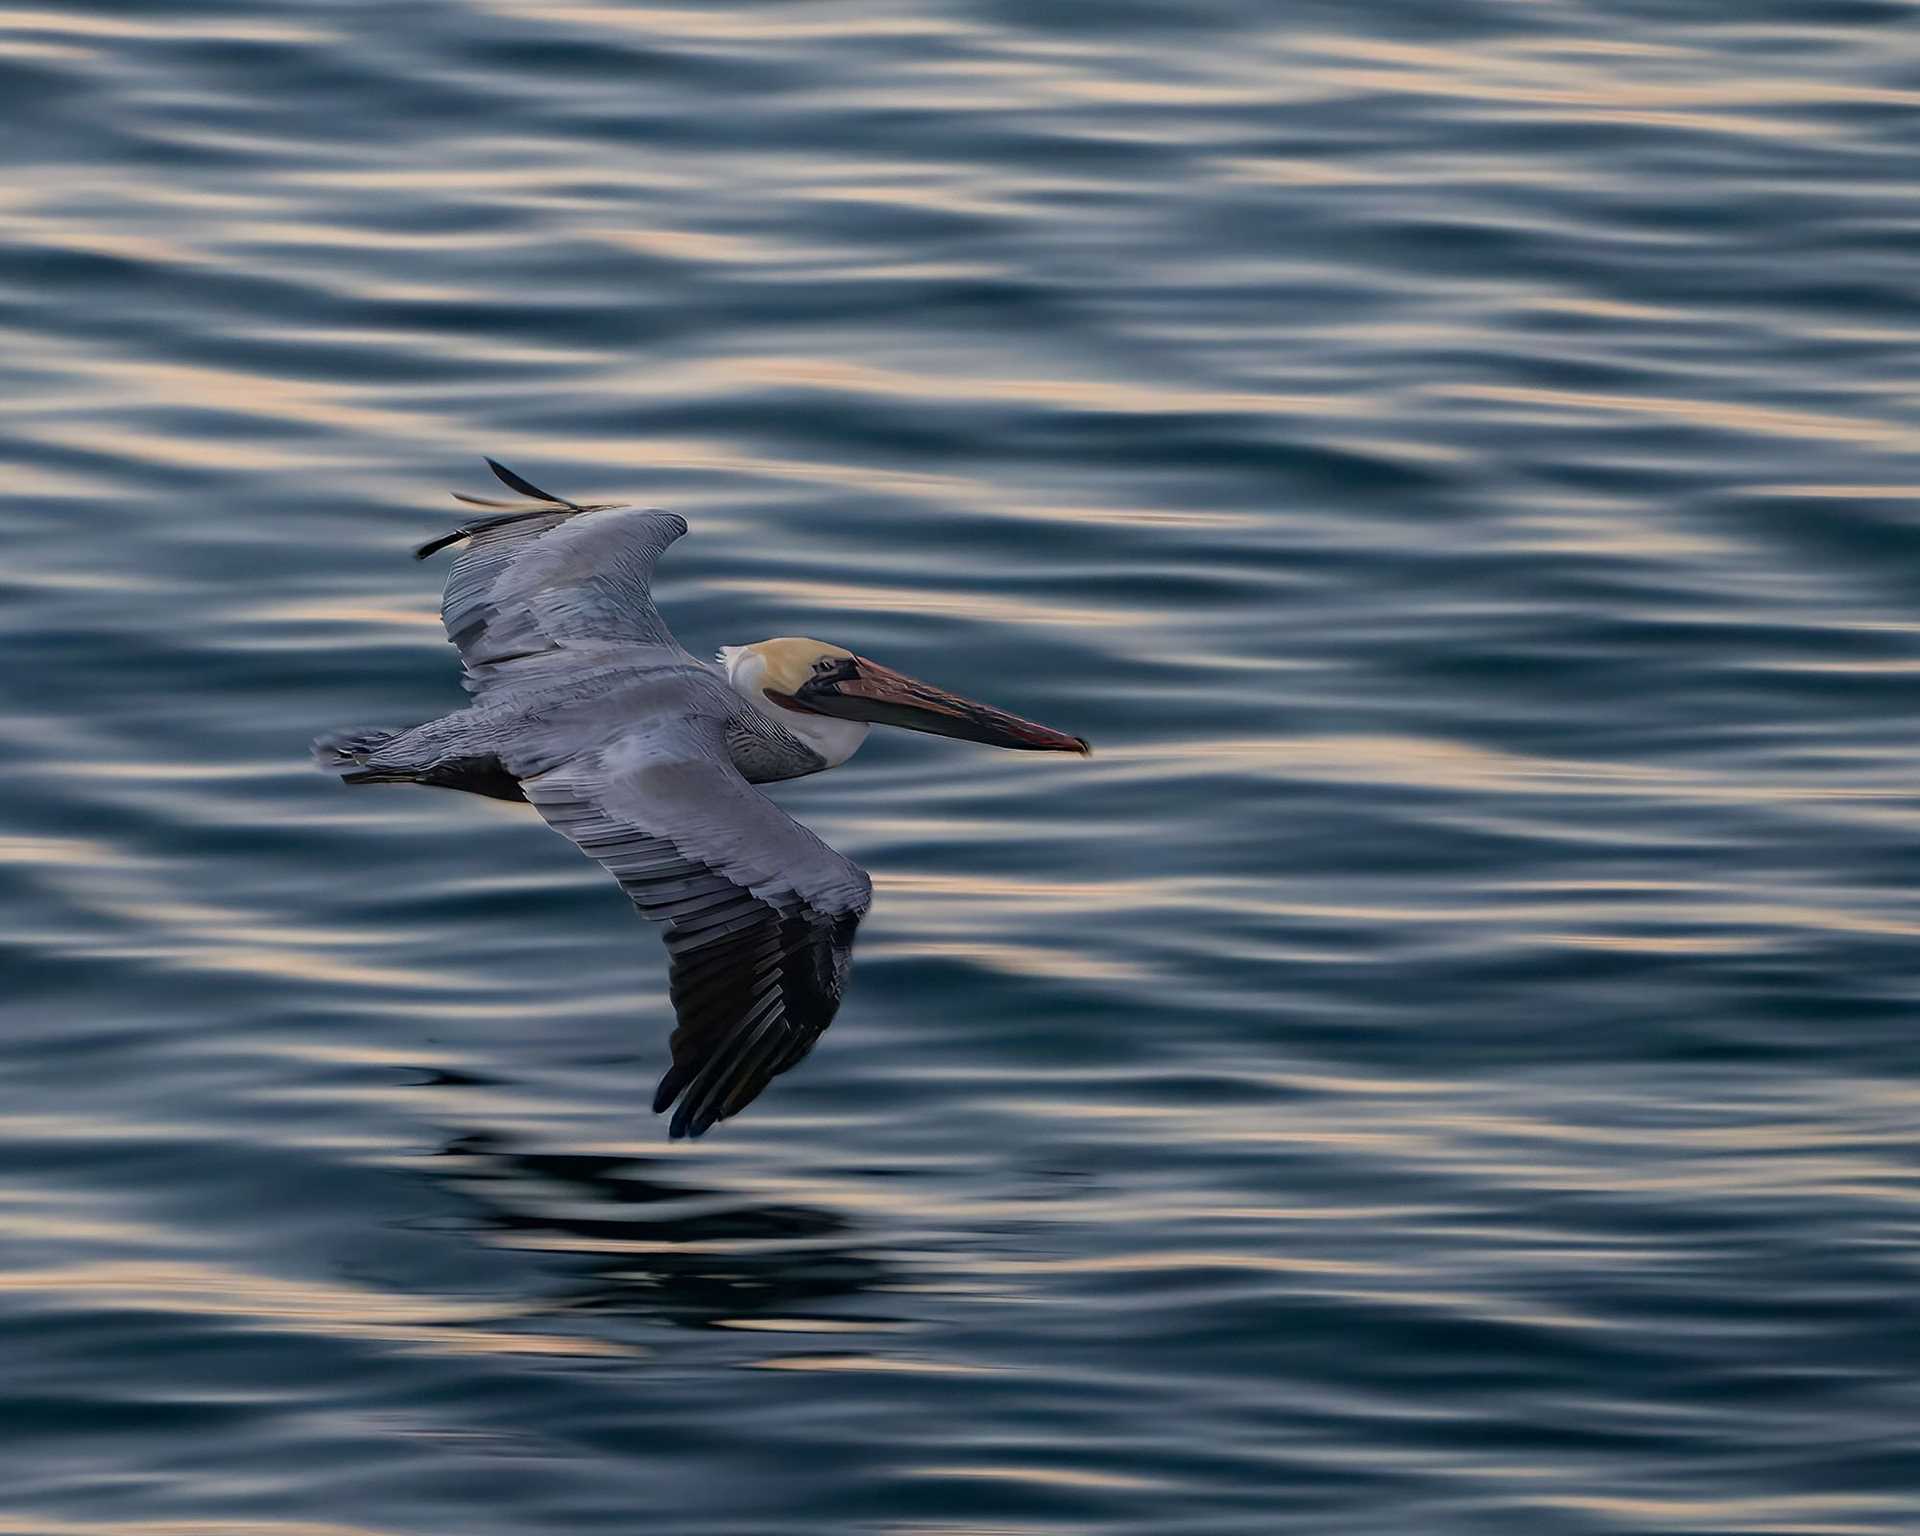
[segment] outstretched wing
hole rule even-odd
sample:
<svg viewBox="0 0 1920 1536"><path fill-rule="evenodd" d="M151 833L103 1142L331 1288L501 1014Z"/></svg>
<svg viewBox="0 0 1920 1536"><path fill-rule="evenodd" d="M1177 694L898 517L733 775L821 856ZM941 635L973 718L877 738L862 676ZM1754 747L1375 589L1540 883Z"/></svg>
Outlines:
<svg viewBox="0 0 1920 1536"><path fill-rule="evenodd" d="M522 781L522 789L549 823L614 874L643 916L665 923L676 1028L671 1041L673 1064L658 1085L655 1113L678 1100L669 1134L698 1136L716 1122L736 1114L807 1053L835 1015L844 987L856 928L871 902L871 883L865 872L822 842L741 778L726 753L723 702L708 712L706 679L690 677L689 715L653 718Z"/></svg>
<svg viewBox="0 0 1920 1536"><path fill-rule="evenodd" d="M679 648L653 602L650 582L660 553L688 530L685 521L673 513L606 504L580 505L549 495L490 459L487 464L504 483L533 502L529 507L462 497L477 506L512 508L474 521L417 549L418 559L458 541L466 540L448 575L441 610L447 634L461 652L467 688L480 694L509 674L502 670L524 658L619 643Z"/></svg>

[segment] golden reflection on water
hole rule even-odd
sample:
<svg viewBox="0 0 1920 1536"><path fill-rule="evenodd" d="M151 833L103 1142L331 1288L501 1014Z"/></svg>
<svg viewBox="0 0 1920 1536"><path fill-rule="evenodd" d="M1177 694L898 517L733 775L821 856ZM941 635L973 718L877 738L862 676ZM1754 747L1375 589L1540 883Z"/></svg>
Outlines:
<svg viewBox="0 0 1920 1536"><path fill-rule="evenodd" d="M1583 411L1602 414L1650 415L1689 425L1736 433L1835 441L1902 454L1920 452L1920 430L1890 421L1722 401L1487 384L1444 384L1428 386L1429 393L1449 398L1537 406L1550 410Z"/></svg>
<svg viewBox="0 0 1920 1536"><path fill-rule="evenodd" d="M359 642L364 644L368 625L439 631L442 625L438 613L429 607L404 608L374 604L353 598L337 599L299 599L271 601L237 607L233 615L238 622L266 624L321 624L351 626L358 632Z"/></svg>
<svg viewBox="0 0 1920 1536"><path fill-rule="evenodd" d="M1085 1257L1014 1260L978 1256L971 1265L976 1273L999 1276L1058 1274L1144 1274L1201 1269L1247 1270L1264 1273L1308 1275L1384 1275L1398 1272L1398 1265L1249 1252L1242 1250L1165 1250Z"/></svg>
<svg viewBox="0 0 1920 1536"><path fill-rule="evenodd" d="M141 431L92 419L83 421L49 421L36 426L36 433L43 441L92 455L109 454L126 462L181 468L201 468L235 470L317 470L327 462L324 452L238 440L230 437L183 436Z"/></svg>
<svg viewBox="0 0 1920 1536"><path fill-rule="evenodd" d="M720 440L677 438L661 434L644 437L540 438L540 453L548 458L611 467L634 469L719 470L751 477L894 493L962 499L978 491L982 482L958 475L869 464L780 458L746 451ZM576 496L589 493L575 488Z"/></svg>
<svg viewBox="0 0 1920 1536"><path fill-rule="evenodd" d="M592 231L592 238L646 255L694 263L717 263L725 265L793 265L818 261L839 263L857 252L844 248L798 246L787 239L656 227L647 229L604 230Z"/></svg>
<svg viewBox="0 0 1920 1536"><path fill-rule="evenodd" d="M338 32L299 24L212 16L145 20L75 11L9 9L0 11L0 30L109 38L177 41L194 40L290 44L320 44L338 40Z"/></svg>
<svg viewBox="0 0 1920 1536"><path fill-rule="evenodd" d="M546 367L582 367L599 362L604 354L596 350L490 337L466 337L438 331L370 325L332 327L258 327L244 333L248 338L289 343L361 347L374 354L430 351L440 358L503 366Z"/></svg>
<svg viewBox="0 0 1920 1536"><path fill-rule="evenodd" d="M1376 406L1352 396L1215 391L1109 380L1053 378L1019 379L970 377L961 373L915 373L825 358L745 357L707 365L742 385L790 387L960 403L1037 401L1081 410L1123 413L1238 413L1325 416L1370 414Z"/></svg>
<svg viewBox="0 0 1920 1536"><path fill-rule="evenodd" d="M862 954L883 955L892 960L963 960L1003 974L1112 985L1151 986L1161 977L1153 967L1136 960L1098 956L1028 943L957 940L891 940L867 944Z"/></svg>
<svg viewBox="0 0 1920 1536"><path fill-rule="evenodd" d="M598 199L585 196L568 197L555 186L571 162L540 140L498 146L502 155L511 157L509 163L490 163L478 168L438 165L427 167L359 165L349 169L312 168L295 165L286 168L275 180L293 188L359 191L482 192L507 204L553 209L571 207L594 209L604 206ZM651 159L606 160L594 166L595 181L631 191L682 191L701 186L701 178L689 172L678 172ZM437 331L437 339L455 339Z"/></svg>
<svg viewBox="0 0 1920 1536"><path fill-rule="evenodd" d="M1387 735L1290 736L1191 739L1103 749L1096 770L1147 774L1191 772L1213 765L1236 771L1252 770L1281 777L1392 785L1452 793L1734 802L1750 805L1817 805L1833 808L1847 802L1912 802L1920 812L1920 783L1832 784L1830 774L1818 782L1794 783L1680 765L1536 757L1436 738Z"/></svg>
<svg viewBox="0 0 1920 1536"><path fill-rule="evenodd" d="M1850 1517L1864 1515L1897 1517L1904 1506L1892 1498L1867 1494L1778 1494L1719 1497L1678 1497L1614 1496L1550 1490L1529 1497L1528 1506L1563 1509L1600 1515L1624 1529L1650 1526L1695 1529L1708 1533L1761 1529L1787 1536L1886 1536L1891 1528L1877 1517L1870 1523L1859 1523Z"/></svg>
<svg viewBox="0 0 1920 1536"><path fill-rule="evenodd" d="M67 836L0 835L0 865L35 866L43 865L89 867L116 865L121 862L118 851L99 841Z"/></svg>
<svg viewBox="0 0 1920 1536"><path fill-rule="evenodd" d="M543 24L570 24L592 29L637 30L649 38L676 38L707 43L882 39L930 39L962 35L969 30L963 23L928 17L875 15L850 9L795 8L795 12L745 13L677 7L604 5L565 3L550 5L541 0L484 0L486 10Z"/></svg>
<svg viewBox="0 0 1920 1536"><path fill-rule="evenodd" d="M97 57L97 51L77 44L48 42L43 40L27 41L11 39L0 52L9 58L28 60L41 60L66 64L82 63Z"/></svg>
<svg viewBox="0 0 1920 1536"><path fill-rule="evenodd" d="M522 1308L383 1291L340 1283L293 1281L203 1262L144 1259L137 1261L108 1260L35 1270L0 1270L0 1293L15 1306L31 1306L41 1298L66 1308L84 1297L91 1306L227 1320L242 1326L375 1340L447 1354L537 1354L587 1356L631 1356L639 1351L605 1338L510 1332L494 1326L523 1316Z"/></svg>
<svg viewBox="0 0 1920 1536"><path fill-rule="evenodd" d="M1171 623L1171 617L1162 611L1060 604L1049 597L1024 600L989 594L806 580L796 576L785 578L719 578L706 584L708 590L781 600L800 608L840 611L925 614L981 620L1010 625L1140 630Z"/></svg>
<svg viewBox="0 0 1920 1536"><path fill-rule="evenodd" d="M349 433L404 437L414 441L431 441L459 434L455 420L445 414L404 407L389 398L376 405L354 403L358 399L383 395L377 387L282 378L201 364L97 359L82 364L86 378L110 389L119 401L142 400L197 407L243 417L341 429ZM200 453L211 447L204 437L188 439Z"/></svg>
<svg viewBox="0 0 1920 1536"><path fill-rule="evenodd" d="M250 975L325 984L347 989L391 989L444 995L486 991L485 982L444 968L375 963L365 953L408 941L373 924L344 927L317 925L300 916L180 899L166 860L142 859L115 848L73 839L11 839L0 842L0 857L41 871L41 883L81 913L114 919L114 937L94 937L87 929L51 931L38 937L50 953L148 961L166 970Z"/></svg>
<svg viewBox="0 0 1920 1536"><path fill-rule="evenodd" d="M0 1221L12 1239L34 1243L131 1246L153 1254L192 1247L192 1238L164 1226L87 1212L86 1207L107 1205L108 1197L65 1189L54 1192L18 1188L0 1190ZM10 1138L20 1136L21 1128L10 1119L5 1127Z"/></svg>
<svg viewBox="0 0 1920 1536"><path fill-rule="evenodd" d="M1855 499L1878 500L1920 500L1920 484L1849 484L1789 483L1785 484L1749 486L1745 489L1751 495L1849 500Z"/></svg>
<svg viewBox="0 0 1920 1536"><path fill-rule="evenodd" d="M894 872L877 875L875 885L889 896L886 924L866 950L876 960L935 955L968 960L1011 975L1046 975L1064 982L1134 985L1163 983L1172 960L1074 952L1043 945L952 938L970 930L1003 932L1018 914L1056 912L1065 920L1099 914L1216 914L1241 922L1256 916L1283 925L1317 924L1379 929L1406 941L1407 931L1453 930L1467 937L1496 932L1502 944L1591 947L1646 954L1779 952L1781 945L1827 933L1891 939L1920 938L1920 921L1896 912L1823 904L1737 885L1692 887L1676 899L1620 901L1596 898L1630 894L1603 883L1591 890L1574 885L1554 899L1527 898L1496 883L1467 884L1456 892L1424 901L1339 901L1276 892L1269 882L1171 878L1160 881L1047 883L989 878L955 878ZM1165 940L1188 966L1211 954L1306 963L1314 958L1311 948L1276 936L1254 940L1212 936L1203 931ZM1863 903L1885 899L1863 892Z"/></svg>
<svg viewBox="0 0 1920 1536"><path fill-rule="evenodd" d="M1803 1105L1721 1109L1709 1120L1689 1094L1658 1104L1666 1113L1656 1124L1605 1124L1591 1119L1460 1106L1452 1094L1428 1104L1360 1091L1329 1100L1306 1094L1293 1099L1281 1124L1270 1107L1147 1105L1101 1098L1098 1086L1076 1083L1074 1098L1026 1094L1004 1101L1004 1110L1085 1126L1102 1141L1177 1139L1184 1145L1287 1147L1322 1150L1350 1161L1452 1176L1478 1188L1662 1197L1712 1203L1845 1201L1883 1206L1904 1213L1920 1206L1920 1173L1898 1157L1909 1138L1905 1105L1873 1105L1870 1083L1830 1089L1832 1119ZM1058 1264L1154 1268L1267 1261L1241 1247L1220 1253L1168 1248L1108 1257L1005 1261L1041 1273ZM1419 1276L1427 1271L1406 1254L1385 1265L1348 1256L1288 1253L1274 1258L1281 1266L1305 1263L1309 1272ZM1330 1206L1299 1219L1349 1233L1367 1218L1359 1209ZM1460 1233L1473 1219L1441 1204L1413 1216ZM1529 1249L1510 1230L1496 1233L1510 1264L1526 1262ZM1563 1240L1555 1238L1537 1258L1550 1264ZM1079 1219L1109 1219L1095 1202ZM1640 1262L1630 1245L1617 1256L1621 1262ZM1149 1200L1134 1215L1143 1220L1156 1211ZM1182 1213L1171 1207L1157 1213L1171 1222Z"/></svg>
<svg viewBox="0 0 1920 1536"><path fill-rule="evenodd" d="M1627 123L1682 132L1808 141L1840 132L1817 108L1920 105L1920 92L1795 72L1758 70L1732 80L1716 50L1603 38L1495 39L1470 49L1274 28L1246 37L1238 49L1202 60L1112 41L1029 38L1010 49L992 27L939 18L881 17L846 11L747 16L676 7L532 6L517 0L492 0L494 12L544 24L631 30L711 50L937 38L945 50L908 61L884 79L790 92L791 98L808 105L981 114L1110 105L1140 115L1215 112L1377 93L1460 101L1485 118L1505 108L1522 115L1585 123ZM1082 135L1119 140L1143 130L1113 124L1086 125ZM918 201L926 183L904 178L890 195L903 204Z"/></svg>
<svg viewBox="0 0 1920 1536"><path fill-rule="evenodd" d="M1370 37L1304 35L1286 40L1299 53L1344 61L1335 66L1308 65L1311 77L1339 89L1393 92L1470 101L1482 116L1493 103L1529 108L1568 121L1622 121L1686 131L1808 141L1837 131L1831 125L1808 116L1764 116L1761 109L1858 105L1920 106L1920 92L1802 76L1752 74L1730 80L1716 52L1665 46L1641 48L1596 40L1509 42L1467 49L1405 43ZM1621 61L1632 60L1643 72L1637 79ZM1387 68L1350 68L1345 61ZM1599 64L1580 62L1582 55L1599 57Z"/></svg>
<svg viewBox="0 0 1920 1536"><path fill-rule="evenodd" d="M1512 514L1505 522L1514 532L1511 545L1519 550L1647 560L1727 558L1739 552L1739 544L1723 536L1657 527L1623 509L1609 508L1604 516L1557 513Z"/></svg>

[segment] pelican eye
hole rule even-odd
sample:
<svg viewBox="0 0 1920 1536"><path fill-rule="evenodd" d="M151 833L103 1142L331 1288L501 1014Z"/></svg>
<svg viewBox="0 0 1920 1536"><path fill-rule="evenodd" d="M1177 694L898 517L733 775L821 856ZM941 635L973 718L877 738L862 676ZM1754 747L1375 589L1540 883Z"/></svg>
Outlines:
<svg viewBox="0 0 1920 1536"><path fill-rule="evenodd" d="M853 658L826 656L818 659L812 664L809 675L804 686L811 687L853 680L859 676L859 668Z"/></svg>

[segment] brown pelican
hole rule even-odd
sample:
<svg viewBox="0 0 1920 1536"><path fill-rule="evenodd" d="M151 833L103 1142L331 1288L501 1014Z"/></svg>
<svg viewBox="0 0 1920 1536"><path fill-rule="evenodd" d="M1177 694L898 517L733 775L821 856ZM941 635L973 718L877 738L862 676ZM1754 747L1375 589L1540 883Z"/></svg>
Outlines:
<svg viewBox="0 0 1920 1536"><path fill-rule="evenodd" d="M651 599L654 564L688 526L677 514L614 504L581 505L544 492L489 458L491 471L526 503L457 498L494 512L419 547L416 559L464 541L443 589L442 620L461 657L470 707L406 730L363 729L324 736L314 743L315 762L352 784L416 782L531 803L550 825L613 874L644 917L664 923L677 1025L653 1110L677 1103L669 1134L695 1136L747 1106L774 1077L800 1062L832 1020L843 993L855 931L871 902L870 878L751 786L819 772L847 761L875 722L1014 749L1089 752L1086 741L922 683L838 646L792 637L723 648L712 666L679 648Z"/></svg>

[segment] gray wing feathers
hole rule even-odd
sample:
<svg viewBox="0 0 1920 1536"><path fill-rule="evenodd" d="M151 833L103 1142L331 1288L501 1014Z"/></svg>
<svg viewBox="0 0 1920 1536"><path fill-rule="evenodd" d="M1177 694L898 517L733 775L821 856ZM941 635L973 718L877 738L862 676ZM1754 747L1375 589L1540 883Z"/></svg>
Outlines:
<svg viewBox="0 0 1920 1536"><path fill-rule="evenodd" d="M772 1078L798 1062L832 1020L843 991L856 927L871 901L869 877L743 781L727 759L719 721L697 718L669 729L635 730L523 781L522 788L547 821L615 875L643 916L665 923L677 1024L672 1041L673 1065L658 1086L656 1112L679 1100L669 1133L694 1136L749 1104Z"/></svg>
<svg viewBox="0 0 1920 1536"><path fill-rule="evenodd" d="M673 513L604 504L582 506L548 494L488 459L489 466L505 485L529 499L531 506L464 497L475 505L510 510L471 522L415 551L421 559L452 543L466 541L449 572L440 609L448 636L462 653L468 688L479 693L502 680L500 670L515 660L572 648L623 644L678 648L650 593L654 566L665 549L688 530L685 521Z"/></svg>
<svg viewBox="0 0 1920 1536"><path fill-rule="evenodd" d="M676 646L652 599L651 580L659 555L688 529L685 521L673 513L609 507L580 513L539 514L489 526L473 534L450 572L442 601L442 619L476 688L489 680L488 669L524 656L597 642Z"/></svg>

